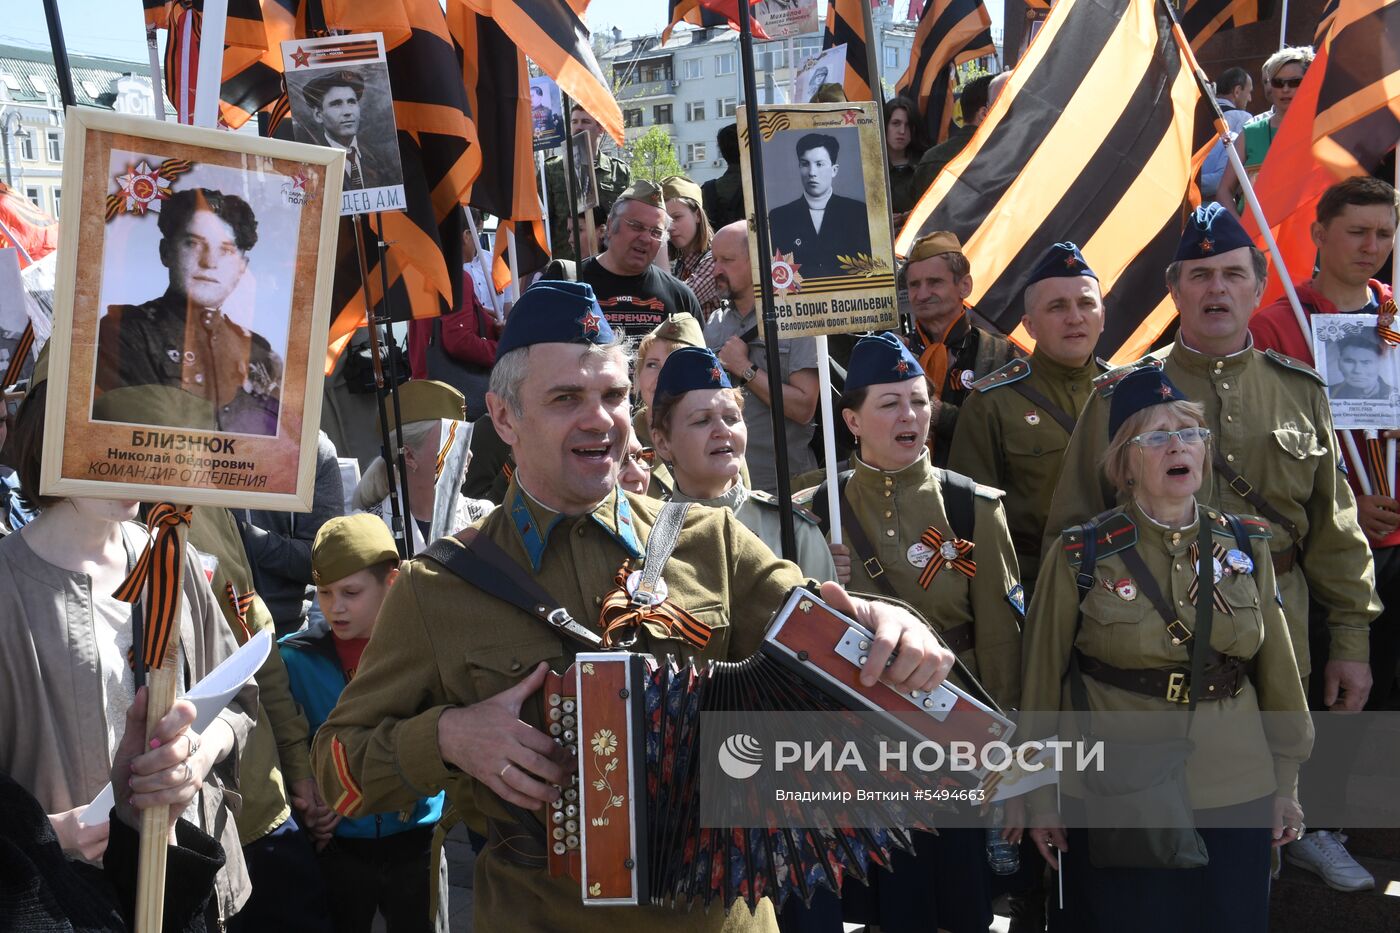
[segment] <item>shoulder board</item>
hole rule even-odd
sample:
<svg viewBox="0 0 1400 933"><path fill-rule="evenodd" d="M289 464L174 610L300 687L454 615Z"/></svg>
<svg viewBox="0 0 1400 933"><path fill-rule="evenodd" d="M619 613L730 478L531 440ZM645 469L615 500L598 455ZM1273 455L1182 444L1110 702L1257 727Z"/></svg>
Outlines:
<svg viewBox="0 0 1400 933"><path fill-rule="evenodd" d="M1018 381L1030 375L1031 369L1029 360L1023 359L1014 359L987 375L973 382L971 388L979 392L986 392L992 389Z"/></svg>
<svg viewBox="0 0 1400 933"><path fill-rule="evenodd" d="M1271 523L1254 516L1236 514L1235 517L1240 523L1249 538L1270 540L1273 536ZM1212 511L1207 514L1215 520L1214 533L1224 536L1233 537L1230 527L1224 515L1216 512Z"/></svg>
<svg viewBox="0 0 1400 933"><path fill-rule="evenodd" d="M809 505L814 499L824 484L809 487L793 493L792 498L794 505L800 508Z"/></svg>
<svg viewBox="0 0 1400 933"><path fill-rule="evenodd" d="M1163 360L1144 358L1127 365L1113 369L1095 378L1093 382L1095 390L1102 398L1110 398L1118 381L1125 377L1132 372L1150 366L1160 369L1163 365Z"/></svg>
<svg viewBox="0 0 1400 933"><path fill-rule="evenodd" d="M1310 377L1323 386L1328 385L1321 375L1313 368L1292 357L1286 355L1274 349L1265 350L1265 356L1281 367L1301 373Z"/></svg>
<svg viewBox="0 0 1400 933"><path fill-rule="evenodd" d="M1132 519L1122 511L1115 511L1096 524L1097 541L1096 561L1134 545L1137 541L1137 529ZM1083 528L1077 525L1064 530L1061 535L1061 544L1071 566L1076 568L1080 565L1083 549Z"/></svg>
<svg viewBox="0 0 1400 933"><path fill-rule="evenodd" d="M1005 494L1004 490L991 486L978 483L975 487L975 495L979 497L995 501L1001 499Z"/></svg>
<svg viewBox="0 0 1400 933"><path fill-rule="evenodd" d="M821 525L821 520L815 513L808 509L799 507L795 507L793 513L796 518L803 520L812 525L817 526Z"/></svg>
<svg viewBox="0 0 1400 933"><path fill-rule="evenodd" d="M1092 360L1102 373L1107 373L1113 368L1110 362L1100 357L1096 357Z"/></svg>
<svg viewBox="0 0 1400 933"><path fill-rule="evenodd" d="M763 490L753 489L749 491L749 497L759 502L769 505L777 505L777 498Z"/></svg>

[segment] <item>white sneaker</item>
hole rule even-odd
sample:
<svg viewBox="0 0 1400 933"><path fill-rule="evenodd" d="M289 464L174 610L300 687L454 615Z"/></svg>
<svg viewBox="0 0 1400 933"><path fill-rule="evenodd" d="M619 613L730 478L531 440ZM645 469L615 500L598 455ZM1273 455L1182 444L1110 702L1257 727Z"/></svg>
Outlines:
<svg viewBox="0 0 1400 933"><path fill-rule="evenodd" d="M1284 847L1284 857L1289 863L1318 875L1330 887L1336 890L1349 892L1372 889L1376 886L1374 877L1348 853L1343 844L1344 836L1324 830L1316 830L1307 833L1305 837Z"/></svg>

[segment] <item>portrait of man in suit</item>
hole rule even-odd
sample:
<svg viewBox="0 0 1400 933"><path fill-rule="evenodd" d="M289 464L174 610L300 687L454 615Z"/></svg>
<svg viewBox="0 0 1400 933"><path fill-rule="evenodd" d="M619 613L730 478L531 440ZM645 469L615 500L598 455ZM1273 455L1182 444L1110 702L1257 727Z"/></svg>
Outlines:
<svg viewBox="0 0 1400 933"><path fill-rule="evenodd" d="M854 274L854 270L843 269L837 257L871 253L870 220L863 202L835 193L835 184L840 171L840 141L831 133L811 132L800 136L795 148L801 196L769 211L769 221L774 250L792 254L802 278L807 279ZM858 162L853 190L864 191ZM773 162L775 172L782 171L780 159Z"/></svg>
<svg viewBox="0 0 1400 933"><path fill-rule="evenodd" d="M1363 332L1347 336L1337 342L1336 370L1342 378L1328 386L1328 396L1335 400L1385 400L1390 398L1395 389L1381 377L1385 368L1379 338L1373 333Z"/></svg>
<svg viewBox="0 0 1400 933"><path fill-rule="evenodd" d="M303 90L312 124L306 128L316 143L340 149L346 152L344 190L371 189L400 183L380 161L361 144L362 106L366 88L364 79L353 70L331 70L306 83Z"/></svg>

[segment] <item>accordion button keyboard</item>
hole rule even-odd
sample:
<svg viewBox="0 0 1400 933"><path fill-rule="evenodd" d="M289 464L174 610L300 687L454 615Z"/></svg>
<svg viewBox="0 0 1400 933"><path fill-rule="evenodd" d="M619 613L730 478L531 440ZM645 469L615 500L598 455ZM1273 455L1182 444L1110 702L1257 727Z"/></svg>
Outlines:
<svg viewBox="0 0 1400 933"><path fill-rule="evenodd" d="M561 825L553 829L552 835L555 840L564 840L566 837L566 830Z"/></svg>
<svg viewBox="0 0 1400 933"><path fill-rule="evenodd" d="M567 714L571 714L575 712L576 706L575 700L571 699L565 699L562 704L563 712Z"/></svg>
<svg viewBox="0 0 1400 933"><path fill-rule="evenodd" d="M561 724L557 722L552 722L549 727L550 734L556 738L562 736L563 728Z"/></svg>

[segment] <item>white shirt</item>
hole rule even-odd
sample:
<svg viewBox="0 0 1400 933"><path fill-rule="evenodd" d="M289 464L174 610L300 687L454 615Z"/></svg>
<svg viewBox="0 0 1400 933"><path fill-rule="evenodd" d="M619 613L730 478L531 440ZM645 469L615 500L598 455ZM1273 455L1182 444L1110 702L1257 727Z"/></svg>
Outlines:
<svg viewBox="0 0 1400 933"><path fill-rule="evenodd" d="M501 297L483 269L479 257L464 264L464 270L469 274L477 300L485 307L491 310L494 315L499 319L502 314Z"/></svg>

